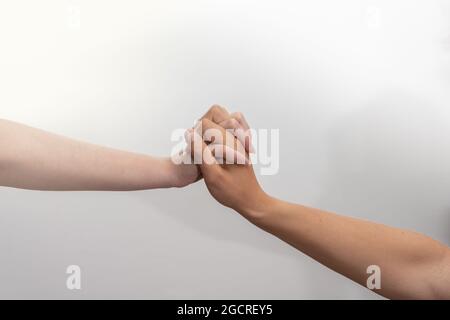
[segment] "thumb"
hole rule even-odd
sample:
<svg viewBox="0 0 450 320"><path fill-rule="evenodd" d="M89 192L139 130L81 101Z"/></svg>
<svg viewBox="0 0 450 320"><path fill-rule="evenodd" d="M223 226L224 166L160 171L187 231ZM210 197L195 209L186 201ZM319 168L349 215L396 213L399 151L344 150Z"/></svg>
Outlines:
<svg viewBox="0 0 450 320"><path fill-rule="evenodd" d="M211 151L196 130L191 130L187 135L186 139L188 143L191 152L191 156L194 160L194 164L199 165L201 172L203 176L206 180L213 179L219 174L222 169L216 160L214 156Z"/></svg>

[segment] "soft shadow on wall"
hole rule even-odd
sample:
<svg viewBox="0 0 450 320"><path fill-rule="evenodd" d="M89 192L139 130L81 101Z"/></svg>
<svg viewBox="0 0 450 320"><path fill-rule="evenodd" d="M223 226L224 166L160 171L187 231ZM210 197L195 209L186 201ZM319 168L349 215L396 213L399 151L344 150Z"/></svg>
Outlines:
<svg viewBox="0 0 450 320"><path fill-rule="evenodd" d="M292 250L284 245L280 244L280 241L269 236L249 223L236 212L217 203L208 192L203 180L200 180L193 185L189 186L184 189L160 190L152 190L152 192L138 193L132 195L151 208L156 208L155 212L171 218L182 224L188 228L208 237L212 239L228 242L232 242L266 252L270 252L284 256L292 254Z"/></svg>
<svg viewBox="0 0 450 320"><path fill-rule="evenodd" d="M342 213L421 232L449 244L450 240L450 223L448 190L450 190L450 141L444 137L450 136L450 127L448 121L448 112L443 103L439 104L403 91L390 90L379 94L367 102L365 107L343 116L341 121L329 131L329 170L322 182L323 194L315 203L319 206Z"/></svg>

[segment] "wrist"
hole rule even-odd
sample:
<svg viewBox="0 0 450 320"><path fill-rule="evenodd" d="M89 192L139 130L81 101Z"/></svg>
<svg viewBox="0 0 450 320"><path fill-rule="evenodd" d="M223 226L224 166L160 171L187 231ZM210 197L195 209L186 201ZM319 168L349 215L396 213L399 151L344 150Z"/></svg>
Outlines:
<svg viewBox="0 0 450 320"><path fill-rule="evenodd" d="M172 160L171 158L162 158L161 160L162 166L162 170L164 177L164 187L168 188L179 187L180 187L179 167L180 165L175 164Z"/></svg>
<svg viewBox="0 0 450 320"><path fill-rule="evenodd" d="M272 215L276 212L274 209L280 201L277 199L272 197L263 191L257 196L255 200L252 200L253 204L238 211L251 222L257 225L264 223L264 221L269 220Z"/></svg>
<svg viewBox="0 0 450 320"><path fill-rule="evenodd" d="M187 186L195 182L199 179L199 172L197 166L193 164L187 164L183 162L179 163L179 162L173 160L173 158L163 158L162 160L164 164L166 180L166 188L182 188Z"/></svg>

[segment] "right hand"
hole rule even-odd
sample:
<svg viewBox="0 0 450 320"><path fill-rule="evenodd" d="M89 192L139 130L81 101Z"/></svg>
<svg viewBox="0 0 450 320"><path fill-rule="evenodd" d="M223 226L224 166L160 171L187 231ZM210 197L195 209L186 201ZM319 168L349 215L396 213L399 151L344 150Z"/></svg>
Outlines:
<svg viewBox="0 0 450 320"><path fill-rule="evenodd" d="M258 215L262 210L271 201L269 196L262 190L256 178L252 165L247 161L245 164L219 164L216 153L217 147L230 148L234 148L234 150L239 150L243 148L247 151L246 158L248 160L248 152L251 148L251 142L244 139L245 149L239 139L229 135L223 127L218 126L213 122L207 118L203 118L197 127L187 133L186 140L190 146L191 156L203 160L199 166L208 189L212 196L221 204L237 211L250 220L258 218ZM205 133L212 128L220 131L224 138L223 145L219 146L205 139ZM240 117L244 120L248 130L248 125L243 116ZM218 118L212 118L214 121Z"/></svg>

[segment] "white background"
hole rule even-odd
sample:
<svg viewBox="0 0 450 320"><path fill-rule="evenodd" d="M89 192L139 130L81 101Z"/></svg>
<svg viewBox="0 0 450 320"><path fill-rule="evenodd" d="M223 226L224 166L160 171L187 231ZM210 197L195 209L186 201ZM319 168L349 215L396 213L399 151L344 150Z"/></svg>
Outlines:
<svg viewBox="0 0 450 320"><path fill-rule="evenodd" d="M123 149L157 155L168 155L173 147L169 136L175 128L188 127L214 102L245 113L253 128L280 129L280 170L278 175L259 177L264 189L276 197L349 215L423 232L445 243L450 243L450 6L447 1L413 0L279 1L201 1L22 0L0 2L0 116L79 139ZM133 193L55 193L0 189L0 298L377 298L376 295L325 268L280 241L250 225L237 214L215 203L201 182L182 190L157 190ZM82 267L82 291L66 290L66 266L73 264Z"/></svg>

